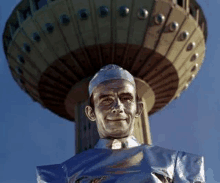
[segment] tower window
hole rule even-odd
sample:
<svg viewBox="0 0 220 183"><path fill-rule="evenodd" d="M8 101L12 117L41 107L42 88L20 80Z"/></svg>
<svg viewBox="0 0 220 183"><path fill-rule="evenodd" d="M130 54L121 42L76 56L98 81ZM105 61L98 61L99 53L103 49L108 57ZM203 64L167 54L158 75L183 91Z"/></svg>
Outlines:
<svg viewBox="0 0 220 183"><path fill-rule="evenodd" d="M6 36L5 39L6 37L6 41L7 47L9 45L12 39L10 36Z"/></svg>
<svg viewBox="0 0 220 183"><path fill-rule="evenodd" d="M29 6L26 10L22 11L21 12L22 17L22 21L26 20L27 18L31 16L31 11Z"/></svg>
<svg viewBox="0 0 220 183"><path fill-rule="evenodd" d="M19 24L17 20L15 21L17 22L11 23L12 34L12 36L19 27Z"/></svg>
<svg viewBox="0 0 220 183"><path fill-rule="evenodd" d="M24 51L27 51L25 52L30 53L31 49L29 45L26 43L24 43L23 46Z"/></svg>
<svg viewBox="0 0 220 183"><path fill-rule="evenodd" d="M193 12L191 7L190 10L190 14L193 15Z"/></svg>
<svg viewBox="0 0 220 183"><path fill-rule="evenodd" d="M196 17L197 11L196 10L192 5L190 8L190 13L195 19Z"/></svg>
<svg viewBox="0 0 220 183"><path fill-rule="evenodd" d="M183 0L177 0L177 4L182 7L183 7Z"/></svg>
<svg viewBox="0 0 220 183"><path fill-rule="evenodd" d="M47 5L47 0L35 0L36 11L37 10L38 10L44 6Z"/></svg>
<svg viewBox="0 0 220 183"><path fill-rule="evenodd" d="M19 62L19 63L24 64L25 62L24 58L22 57L24 56L18 55L17 58Z"/></svg>

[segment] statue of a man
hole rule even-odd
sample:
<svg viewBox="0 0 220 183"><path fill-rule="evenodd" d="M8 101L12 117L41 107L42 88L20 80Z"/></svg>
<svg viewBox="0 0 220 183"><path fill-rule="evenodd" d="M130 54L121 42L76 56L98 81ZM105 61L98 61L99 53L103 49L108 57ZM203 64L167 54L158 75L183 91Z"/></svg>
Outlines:
<svg viewBox="0 0 220 183"><path fill-rule="evenodd" d="M143 108L143 104L139 99L137 95L135 82L133 76L127 71L116 65L111 64L102 68L92 79L89 85L90 105L85 108L86 116L92 121L96 121L98 131L100 138L94 149L88 150L76 155L68 160L60 164L43 166L38 166L37 169L38 182L49 183L137 183L205 183L204 166L204 158L196 155L179 151L171 150L156 146L143 144L139 144L132 134L134 126L135 118L139 117Z"/></svg>

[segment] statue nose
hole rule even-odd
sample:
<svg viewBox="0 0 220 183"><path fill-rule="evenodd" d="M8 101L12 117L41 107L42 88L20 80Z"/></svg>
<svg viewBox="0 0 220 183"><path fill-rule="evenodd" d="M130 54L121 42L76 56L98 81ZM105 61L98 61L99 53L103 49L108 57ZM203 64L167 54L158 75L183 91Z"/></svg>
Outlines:
<svg viewBox="0 0 220 183"><path fill-rule="evenodd" d="M112 108L112 112L114 113L118 112L119 113L123 113L123 106L120 100L118 99L117 99L113 107Z"/></svg>

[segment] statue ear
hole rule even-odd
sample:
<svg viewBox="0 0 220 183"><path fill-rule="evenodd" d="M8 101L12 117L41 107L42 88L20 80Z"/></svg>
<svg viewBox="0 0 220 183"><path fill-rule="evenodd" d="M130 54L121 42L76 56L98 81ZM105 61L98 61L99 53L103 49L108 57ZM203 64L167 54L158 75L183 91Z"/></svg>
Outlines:
<svg viewBox="0 0 220 183"><path fill-rule="evenodd" d="M86 106L85 109L86 116L87 116L89 120L93 121L97 120L96 119L95 113L91 106Z"/></svg>
<svg viewBox="0 0 220 183"><path fill-rule="evenodd" d="M142 114L143 108L143 102L142 101L138 101L137 104L137 109L135 117L137 118Z"/></svg>

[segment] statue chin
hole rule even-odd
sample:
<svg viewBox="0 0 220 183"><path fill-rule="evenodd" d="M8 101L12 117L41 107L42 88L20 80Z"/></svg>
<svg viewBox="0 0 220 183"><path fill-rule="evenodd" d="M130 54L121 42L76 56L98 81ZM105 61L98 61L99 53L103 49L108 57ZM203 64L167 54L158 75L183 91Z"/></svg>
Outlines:
<svg viewBox="0 0 220 183"><path fill-rule="evenodd" d="M127 126L125 125L117 126L119 127L110 125L109 126L105 126L105 128L103 129L98 130L100 138L111 139L116 139L125 138L131 135L132 135L133 131L133 129L132 125Z"/></svg>
<svg viewBox="0 0 220 183"><path fill-rule="evenodd" d="M108 138L110 139L120 139L128 137L130 135L124 135L121 134L117 135L113 135Z"/></svg>
<svg viewBox="0 0 220 183"><path fill-rule="evenodd" d="M131 135L132 133L127 131L115 130L116 131L112 130L108 130L110 131L106 131L108 132L104 134L106 135L100 135L100 138L113 139L118 139L125 138Z"/></svg>

